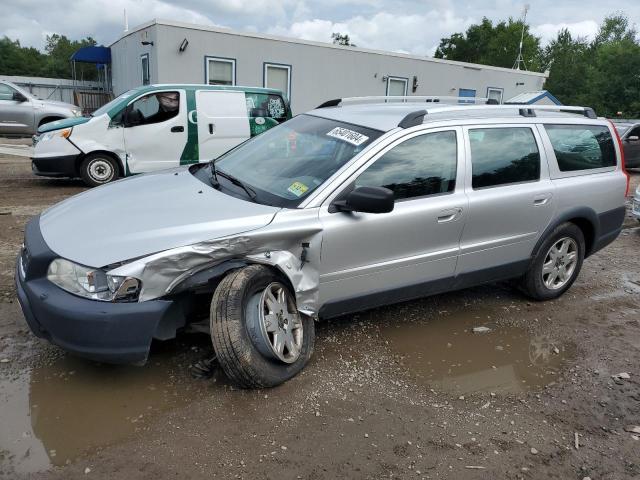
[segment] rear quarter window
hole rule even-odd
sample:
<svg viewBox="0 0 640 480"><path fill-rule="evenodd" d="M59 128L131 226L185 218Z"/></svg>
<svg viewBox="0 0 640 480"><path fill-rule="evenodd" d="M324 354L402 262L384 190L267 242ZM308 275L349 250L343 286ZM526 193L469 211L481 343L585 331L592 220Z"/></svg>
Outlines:
<svg viewBox="0 0 640 480"><path fill-rule="evenodd" d="M557 161L559 170L563 172L596 169L616 166L616 157L614 143L609 128L605 126L583 125L545 125L545 129L551 141Z"/></svg>

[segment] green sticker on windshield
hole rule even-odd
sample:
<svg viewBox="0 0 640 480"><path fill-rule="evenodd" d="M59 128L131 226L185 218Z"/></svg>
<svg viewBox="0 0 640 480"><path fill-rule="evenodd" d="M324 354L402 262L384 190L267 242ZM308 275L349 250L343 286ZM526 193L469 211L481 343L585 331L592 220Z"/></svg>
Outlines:
<svg viewBox="0 0 640 480"><path fill-rule="evenodd" d="M297 197L301 197L303 195L307 192L309 188L304 184L300 182L296 181L287 189L289 192L293 194Z"/></svg>

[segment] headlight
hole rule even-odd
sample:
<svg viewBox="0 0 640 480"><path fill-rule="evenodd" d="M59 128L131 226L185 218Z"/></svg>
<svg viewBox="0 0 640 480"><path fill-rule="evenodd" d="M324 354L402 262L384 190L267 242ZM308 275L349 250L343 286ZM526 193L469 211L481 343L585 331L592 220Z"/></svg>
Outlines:
<svg viewBox="0 0 640 480"><path fill-rule="evenodd" d="M113 276L100 269L94 269L73 263L67 260L58 258L49 265L47 276L48 280L70 293L91 299L103 301L135 301L138 297L141 285L139 280L131 277Z"/></svg>
<svg viewBox="0 0 640 480"><path fill-rule="evenodd" d="M56 130L40 135L38 142L41 142L50 140L53 138L58 137L65 138L69 138L72 132L72 128L65 128L67 129Z"/></svg>
<svg viewBox="0 0 640 480"><path fill-rule="evenodd" d="M82 116L82 111L78 109L75 109L71 110L72 114L76 117L78 117Z"/></svg>

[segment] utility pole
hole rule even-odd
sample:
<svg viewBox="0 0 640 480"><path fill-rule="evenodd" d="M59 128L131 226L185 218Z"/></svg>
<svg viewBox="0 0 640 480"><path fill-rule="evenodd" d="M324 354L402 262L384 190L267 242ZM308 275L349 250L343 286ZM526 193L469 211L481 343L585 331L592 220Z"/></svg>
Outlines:
<svg viewBox="0 0 640 480"><path fill-rule="evenodd" d="M519 50L518 55L513 65L513 69L521 70L521 64L524 70L527 69L525 61L522 53L524 36L526 23L526 19L529 8L529 4L525 4L523 9L522 26L521 37L519 45Z"/></svg>

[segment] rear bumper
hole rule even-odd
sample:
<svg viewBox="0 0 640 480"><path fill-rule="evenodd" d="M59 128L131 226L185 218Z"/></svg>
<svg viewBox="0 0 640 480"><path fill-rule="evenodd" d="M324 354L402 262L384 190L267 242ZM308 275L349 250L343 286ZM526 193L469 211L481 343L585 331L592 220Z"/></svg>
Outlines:
<svg viewBox="0 0 640 480"><path fill-rule="evenodd" d="M51 177L74 177L78 176L77 167L77 162L81 154L76 154L72 155L47 157L32 157L32 170L35 175Z"/></svg>
<svg viewBox="0 0 640 480"><path fill-rule="evenodd" d="M35 335L82 357L109 363L138 363L146 361L152 340L160 324L170 322L181 313L179 305L171 300L156 300L144 302L118 303L96 301L79 297L62 290L45 278L49 262L58 256L47 247L40 233L38 216L28 223L25 233L25 245L29 253L24 261L22 251L16 262L15 282L18 298L27 323Z"/></svg>

